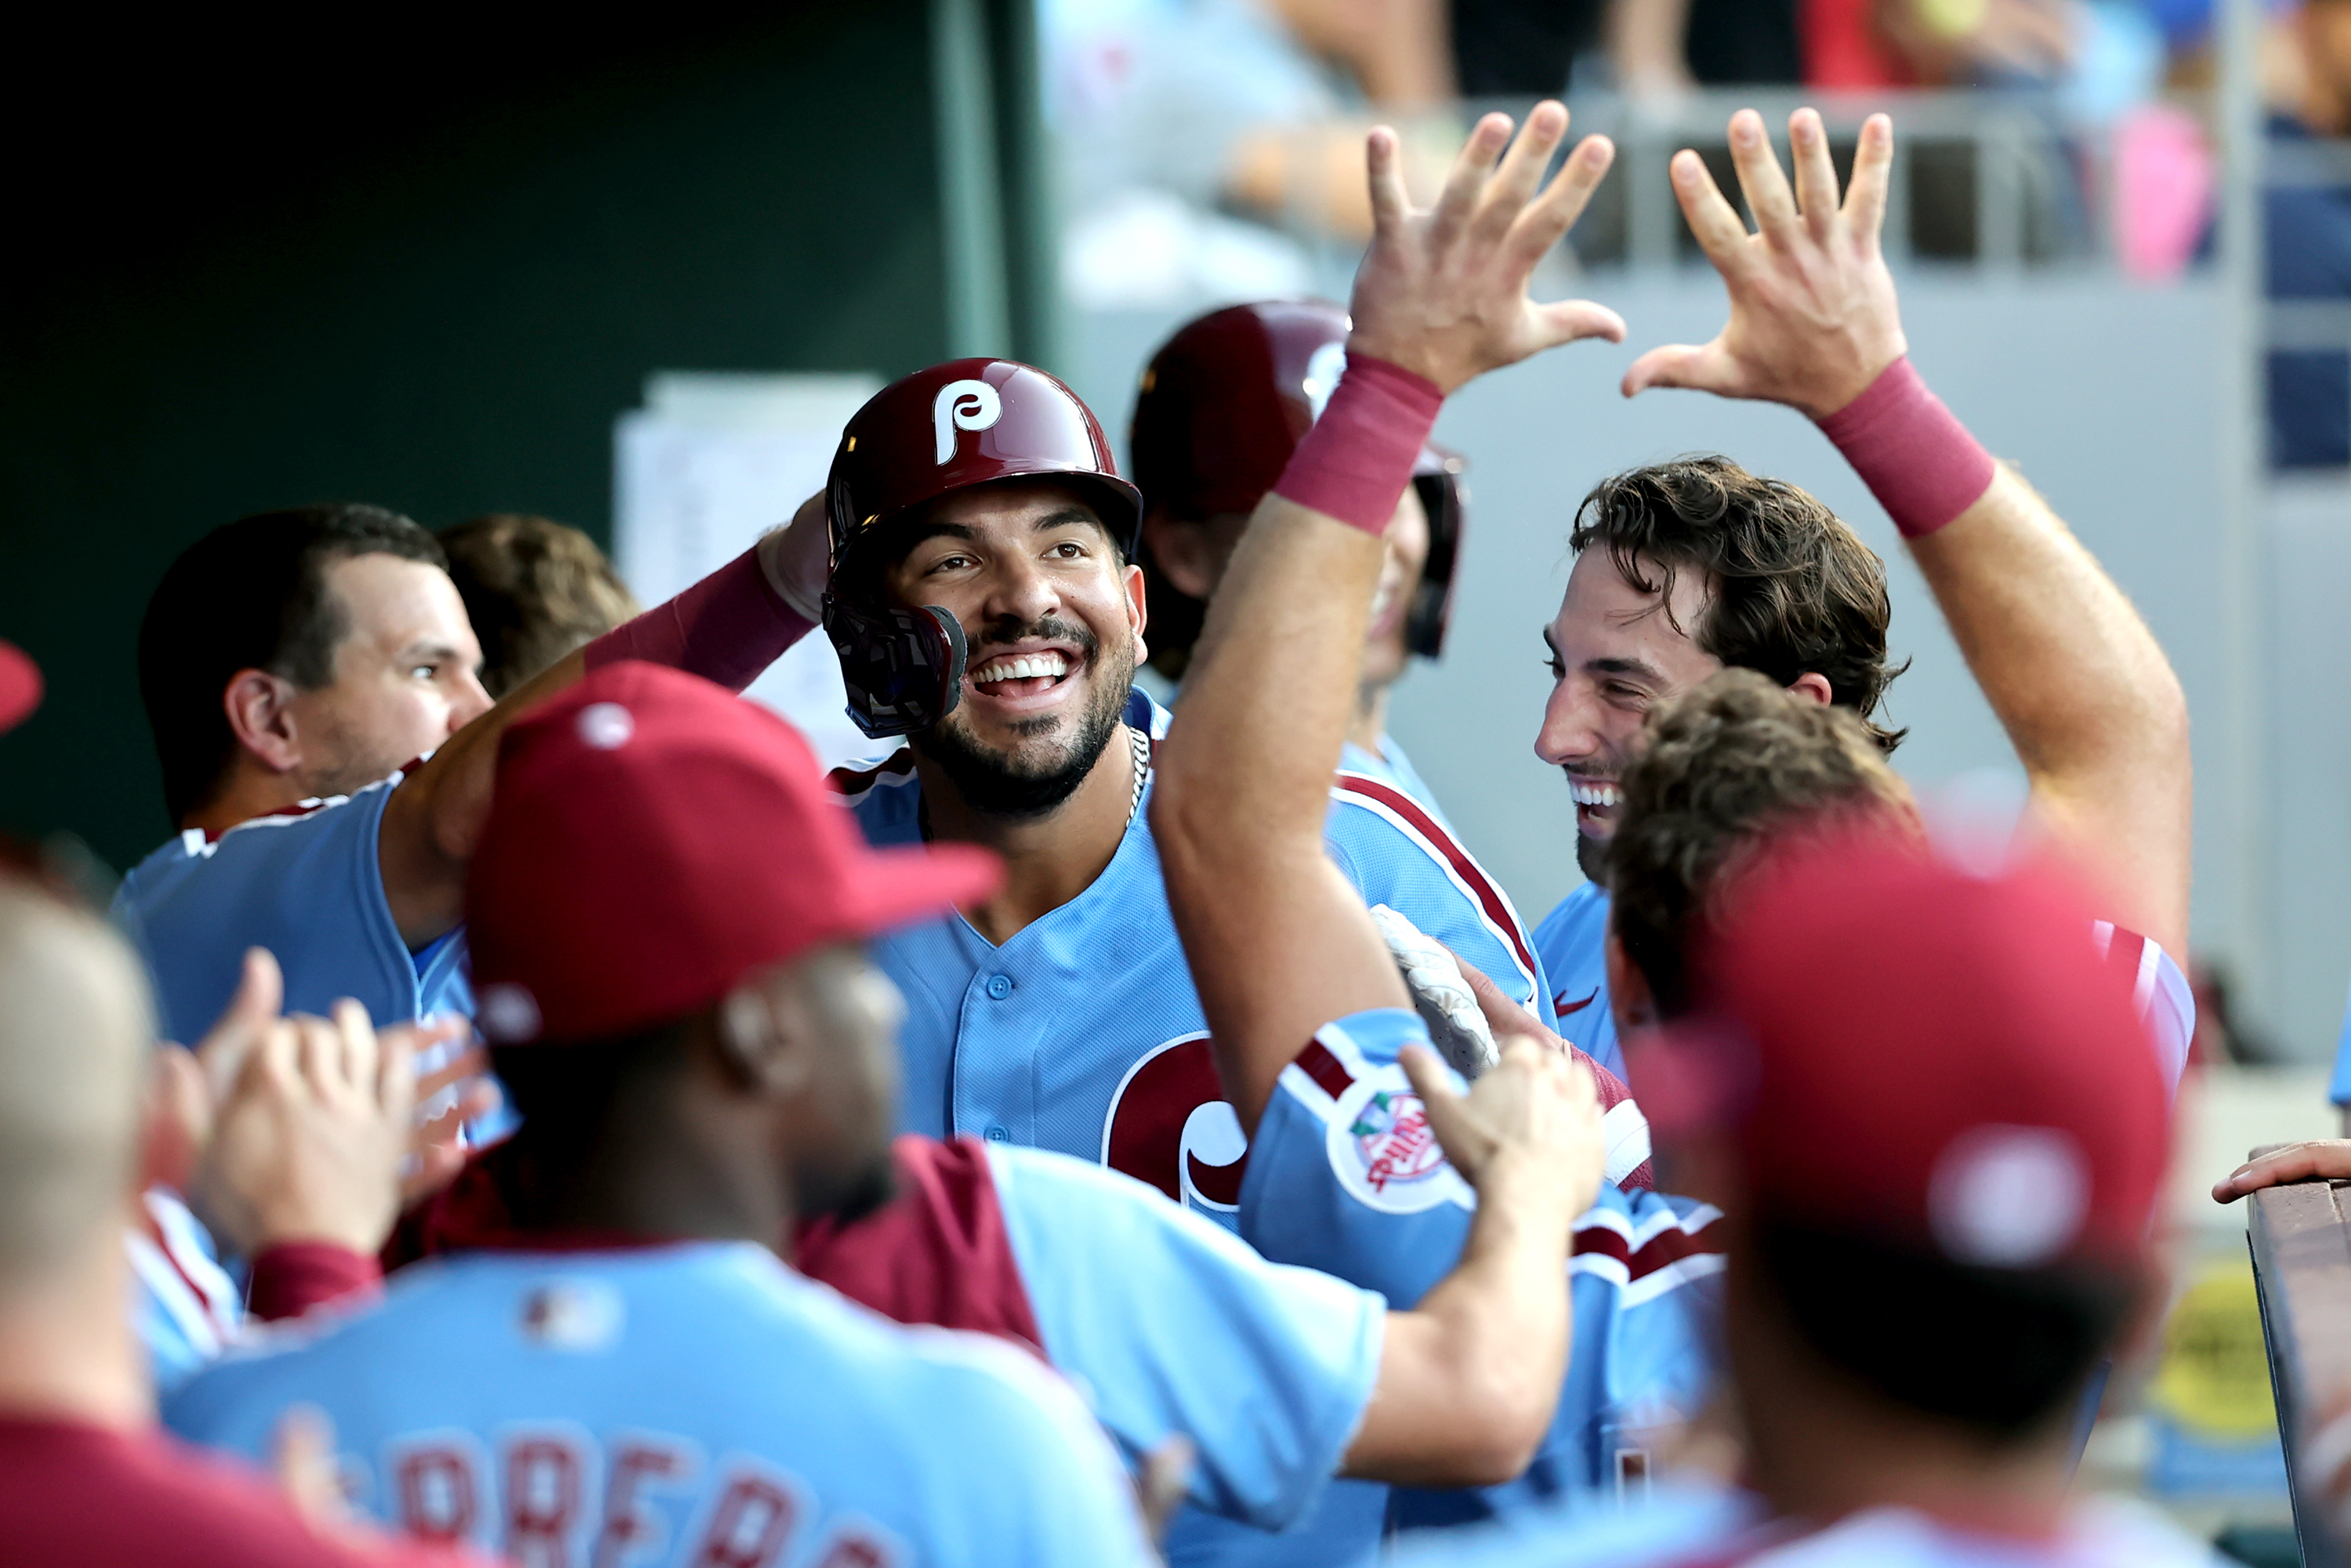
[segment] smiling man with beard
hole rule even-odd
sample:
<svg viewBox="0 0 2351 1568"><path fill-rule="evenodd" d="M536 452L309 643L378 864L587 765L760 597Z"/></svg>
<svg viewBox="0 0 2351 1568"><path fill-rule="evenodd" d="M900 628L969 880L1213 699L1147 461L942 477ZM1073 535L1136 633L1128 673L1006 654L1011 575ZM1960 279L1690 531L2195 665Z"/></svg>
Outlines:
<svg viewBox="0 0 2351 1568"><path fill-rule="evenodd" d="M1043 371L1006 361L962 360L915 373L879 393L845 428L827 492L834 557L823 612L856 717L872 735L905 734L910 744L876 769L834 776L872 843L968 842L994 849L1007 868L1000 889L873 942L873 957L904 994L903 1129L1059 1150L1113 1166L1232 1227L1248 1155L1240 1123L1220 1090L1207 1025L1171 917L1147 812L1153 751L1170 717L1132 682L1147 651L1144 575L1134 562L1142 497L1116 470L1097 421L1071 392ZM1324 850L1366 904L1384 904L1490 974L1520 1000L1544 994L1524 930L1499 889L1409 796L1376 781L1337 781L1326 811ZM1289 1562L1339 1561L1368 1545L1384 1509L1384 1487L1333 1484L1314 1516L1277 1538L1187 1511L1176 1523L1169 1555L1180 1563L1279 1550ZM1647 1157L1646 1135L1612 1152L1608 1175L1621 1179Z"/></svg>

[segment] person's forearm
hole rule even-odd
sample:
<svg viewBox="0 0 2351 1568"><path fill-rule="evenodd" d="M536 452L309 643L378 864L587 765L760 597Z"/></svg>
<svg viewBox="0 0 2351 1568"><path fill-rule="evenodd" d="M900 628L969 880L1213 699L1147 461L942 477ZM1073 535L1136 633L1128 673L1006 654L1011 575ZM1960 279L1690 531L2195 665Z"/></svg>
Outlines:
<svg viewBox="0 0 2351 1568"><path fill-rule="evenodd" d="M1508 1176L1489 1172L1480 1191L1480 1203L1460 1263L1411 1311L1390 1313L1374 1396L1345 1460L1345 1474L1398 1484L1448 1487L1500 1484L1522 1472L1550 1427L1565 1376L1572 1334L1572 1301L1565 1265L1573 1220L1555 1193L1524 1185L1513 1191Z"/></svg>
<svg viewBox="0 0 2351 1568"><path fill-rule="evenodd" d="M1913 554L1980 685L2028 772L2037 806L2068 841L2091 857L2120 902L2112 915L2179 955L2186 950L2192 787L2188 715L2180 685L2159 645L2127 599L2029 485L2004 466L1984 496L1949 526L1912 542Z"/></svg>
<svg viewBox="0 0 2351 1568"><path fill-rule="evenodd" d="M2043 814L2113 881L2117 916L2177 953L2185 936L2190 780L2185 698L2163 653L2128 601L2037 493L2012 470L1996 464L1902 358L1887 368L1851 403L1819 423L1882 502L1906 539L1980 687L2025 767Z"/></svg>
<svg viewBox="0 0 2351 1568"><path fill-rule="evenodd" d="M1392 513L1435 410L1435 389L1390 365L1352 366L1324 420L1301 446L1280 487L1260 503L1210 607L1187 673L1181 711L1158 751L1152 820L1174 918L1200 991L1227 1095L1247 1130L1253 1130L1282 1068L1323 1022L1368 1007L1408 1005L1405 992L1359 898L1329 861L1322 841L1330 785L1353 712L1371 600L1385 554L1379 528ZM1358 942L1343 926L1351 918L1363 927Z"/></svg>
<svg viewBox="0 0 2351 1568"><path fill-rule="evenodd" d="M386 898L404 940L413 947L437 938L462 919L464 873L488 812L502 732L517 716L577 682L588 671L619 660L640 659L680 668L739 691L812 629L812 623L778 593L756 547L685 591L556 662L452 737L387 802L378 846Z"/></svg>

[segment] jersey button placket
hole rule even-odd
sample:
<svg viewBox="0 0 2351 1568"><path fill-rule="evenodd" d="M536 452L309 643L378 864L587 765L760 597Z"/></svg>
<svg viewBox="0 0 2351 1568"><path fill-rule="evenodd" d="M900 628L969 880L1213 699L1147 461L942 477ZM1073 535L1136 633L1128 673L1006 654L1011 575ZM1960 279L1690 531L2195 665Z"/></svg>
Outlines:
<svg viewBox="0 0 2351 1568"><path fill-rule="evenodd" d="M1000 1001L1009 997L1014 988L1013 982L1007 975L998 974L988 979L986 986L987 994L992 998Z"/></svg>

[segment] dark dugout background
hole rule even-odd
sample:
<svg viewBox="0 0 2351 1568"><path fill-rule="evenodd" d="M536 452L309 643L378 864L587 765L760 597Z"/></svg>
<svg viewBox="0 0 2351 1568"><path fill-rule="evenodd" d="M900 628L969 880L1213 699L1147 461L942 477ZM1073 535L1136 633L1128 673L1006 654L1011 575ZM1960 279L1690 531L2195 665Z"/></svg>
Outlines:
<svg viewBox="0 0 2351 1568"><path fill-rule="evenodd" d="M386 504L434 528L487 509L542 511L605 538L611 511L611 425L653 369L906 371L964 347L945 299L951 168L943 171L939 36L976 60L1003 188L983 195L1004 211L1006 352L1046 353L1042 270L1021 240L1040 232L1027 5L993 0L866 0L855 5L768 5L753 16L644 12L519 24L493 17L385 23L380 31L55 18L16 39L5 120L13 158L5 379L0 379L0 632L41 662L49 693L36 717L0 742L0 828L38 839L71 833L118 870L134 863L171 831L137 693L134 633L147 596L172 555L213 526L266 507L333 498ZM961 128L970 130L971 71L964 71Z"/></svg>

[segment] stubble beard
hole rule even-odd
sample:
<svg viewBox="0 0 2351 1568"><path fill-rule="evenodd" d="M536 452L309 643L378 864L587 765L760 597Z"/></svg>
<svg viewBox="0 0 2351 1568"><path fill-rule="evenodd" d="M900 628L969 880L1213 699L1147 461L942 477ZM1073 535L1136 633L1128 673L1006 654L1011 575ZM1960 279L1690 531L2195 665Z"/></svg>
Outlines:
<svg viewBox="0 0 2351 1568"><path fill-rule="evenodd" d="M1029 636L1062 638L1076 643L1094 686L1069 743L1045 756L1029 760L984 746L972 736L960 714L950 714L938 724L909 736L910 744L918 754L938 765L967 809L983 815L1016 821L1046 816L1066 802L1091 772L1117 733L1134 676L1135 662L1132 639L1122 639L1107 650L1082 623L1050 621L989 640L1010 643ZM1024 737L1048 735L1062 720L1056 715L1014 724L1014 734Z"/></svg>

